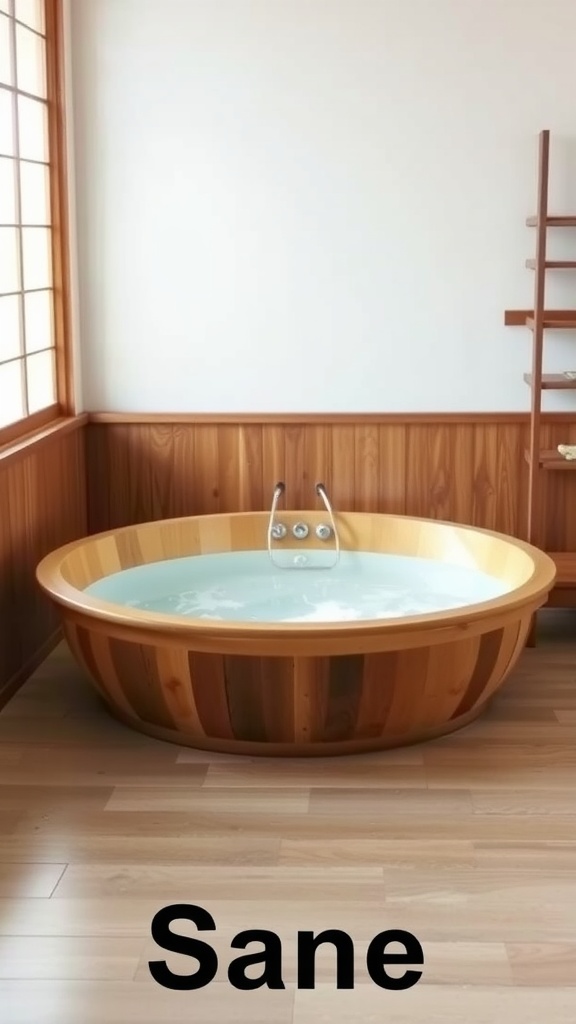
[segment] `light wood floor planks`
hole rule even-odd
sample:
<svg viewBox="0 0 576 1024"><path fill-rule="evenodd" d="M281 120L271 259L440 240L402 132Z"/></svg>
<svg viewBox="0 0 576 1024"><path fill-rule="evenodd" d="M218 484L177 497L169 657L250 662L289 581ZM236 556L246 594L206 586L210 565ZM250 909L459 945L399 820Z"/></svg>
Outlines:
<svg viewBox="0 0 576 1024"><path fill-rule="evenodd" d="M543 613L539 646L524 652L519 668L485 717L458 734L423 746L344 759L273 761L210 754L164 744L128 730L108 716L62 645L0 714L0 1020L9 1024L232 1024L384 1024L496 1024L575 1024L576 1006L576 621L574 613ZM150 935L151 918L162 906L177 902L200 904L213 915L218 929L209 938L221 966L214 983L197 992L170 992L150 978L148 960L166 958L172 970L186 972L192 962L157 948ZM227 964L242 952L229 947L236 932L253 927L274 930L283 941L285 991L238 992L227 983ZM409 992L387 992L373 985L365 970L365 950L372 936L390 927L412 931L424 947L423 979ZM335 989L333 952L326 946L318 953L316 991L296 990L296 931L330 928L346 930L356 942L356 987L352 993Z"/></svg>

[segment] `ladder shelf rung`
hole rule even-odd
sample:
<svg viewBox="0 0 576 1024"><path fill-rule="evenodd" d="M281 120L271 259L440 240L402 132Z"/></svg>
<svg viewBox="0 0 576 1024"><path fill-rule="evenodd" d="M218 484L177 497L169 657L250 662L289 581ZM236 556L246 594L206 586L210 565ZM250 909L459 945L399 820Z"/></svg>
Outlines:
<svg viewBox="0 0 576 1024"><path fill-rule="evenodd" d="M544 262L544 269L576 269L576 261L572 260L548 260ZM536 269L537 263L536 259L527 259L525 264L528 269Z"/></svg>
<svg viewBox="0 0 576 1024"><path fill-rule="evenodd" d="M545 316L542 322L543 329L560 329L567 330L576 328L576 316L573 320L563 319L554 319ZM528 328L534 330L536 326L536 320L534 316L527 316L525 323Z"/></svg>
<svg viewBox="0 0 576 1024"><path fill-rule="evenodd" d="M542 469L550 471L576 471L576 459L570 460L565 458L555 449L543 450L539 451L538 464ZM525 450L525 458L528 463L530 462L530 450Z"/></svg>
<svg viewBox="0 0 576 1024"><path fill-rule="evenodd" d="M550 309L543 312L544 319L543 324L544 328L557 329L576 329L576 310L554 310ZM534 310L505 310L504 321L505 326L526 326L534 330L534 325L535 317Z"/></svg>
<svg viewBox="0 0 576 1024"><path fill-rule="evenodd" d="M570 215L564 215L558 216L550 215L545 220L545 225L548 227L576 227L576 216ZM538 216L529 216L526 221L526 225L530 227L537 227L539 222Z"/></svg>
<svg viewBox="0 0 576 1024"><path fill-rule="evenodd" d="M576 390L576 379L571 379L565 376L561 373L553 374L542 374L541 379L541 386L542 390ZM532 373L525 373L523 376L527 384L532 386Z"/></svg>

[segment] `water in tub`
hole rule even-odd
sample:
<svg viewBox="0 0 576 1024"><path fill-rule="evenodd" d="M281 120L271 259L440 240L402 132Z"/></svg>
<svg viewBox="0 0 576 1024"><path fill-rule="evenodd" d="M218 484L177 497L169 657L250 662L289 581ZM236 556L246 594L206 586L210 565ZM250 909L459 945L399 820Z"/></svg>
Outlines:
<svg viewBox="0 0 576 1024"><path fill-rule="evenodd" d="M475 569L417 557L342 551L335 566L332 553L324 556L291 550L284 553L284 567L273 564L267 551L236 552L185 557L131 568L101 579L86 588L86 593L104 600L142 610L199 619L221 621L303 623L382 619L426 614L453 609L497 598L510 589L505 582Z"/></svg>

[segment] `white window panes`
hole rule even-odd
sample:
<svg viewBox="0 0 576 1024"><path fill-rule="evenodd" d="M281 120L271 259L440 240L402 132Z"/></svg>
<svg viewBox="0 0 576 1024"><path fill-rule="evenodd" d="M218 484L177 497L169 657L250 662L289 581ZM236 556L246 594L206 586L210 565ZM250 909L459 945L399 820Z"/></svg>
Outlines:
<svg viewBox="0 0 576 1024"><path fill-rule="evenodd" d="M21 224L26 225L50 225L49 169L46 165L20 161L20 170Z"/></svg>
<svg viewBox="0 0 576 1024"><path fill-rule="evenodd" d="M24 159L48 162L48 136L46 103L18 95L18 120L20 157Z"/></svg>
<svg viewBox="0 0 576 1024"><path fill-rule="evenodd" d="M52 347L54 343L53 296L52 291L47 290L38 292L27 293L24 297L25 325L25 345L27 354Z"/></svg>
<svg viewBox="0 0 576 1024"><path fill-rule="evenodd" d="M4 12L7 14L11 14L10 0L0 0L0 12Z"/></svg>
<svg viewBox="0 0 576 1024"><path fill-rule="evenodd" d="M55 367L54 349L27 357L26 364L27 374L28 402L29 414L35 413L52 405L56 402Z"/></svg>
<svg viewBox="0 0 576 1024"><path fill-rule="evenodd" d="M41 228L23 227L22 232L22 241L24 290L51 288L52 283L51 250L51 234L49 229Z"/></svg>
<svg viewBox="0 0 576 1024"><path fill-rule="evenodd" d="M0 225L16 224L15 176L16 162L12 159L0 157Z"/></svg>
<svg viewBox="0 0 576 1024"><path fill-rule="evenodd" d="M46 78L45 45L44 38L21 25L16 25L16 76L18 89L40 97L46 97Z"/></svg>
<svg viewBox="0 0 576 1024"><path fill-rule="evenodd" d="M26 414L23 389L21 360L0 365L0 427L14 423L23 418Z"/></svg>
<svg viewBox="0 0 576 1024"><path fill-rule="evenodd" d="M6 90L0 88L0 155L10 156L14 154L13 112L12 98L12 94Z"/></svg>
<svg viewBox="0 0 576 1024"><path fill-rule="evenodd" d="M0 228L0 294L18 291L20 287L19 264L18 233L15 228Z"/></svg>
<svg viewBox="0 0 576 1024"><path fill-rule="evenodd" d="M44 0L15 0L15 16L17 20L22 22L38 32L45 33L44 12Z"/></svg>
<svg viewBox="0 0 576 1024"><path fill-rule="evenodd" d="M21 296L17 295L0 297L0 363L6 360L13 359L21 354L20 331L21 316L20 311Z"/></svg>
<svg viewBox="0 0 576 1024"><path fill-rule="evenodd" d="M4 14L0 13L0 83L7 85L14 85L14 78L11 44L11 23L8 18Z"/></svg>

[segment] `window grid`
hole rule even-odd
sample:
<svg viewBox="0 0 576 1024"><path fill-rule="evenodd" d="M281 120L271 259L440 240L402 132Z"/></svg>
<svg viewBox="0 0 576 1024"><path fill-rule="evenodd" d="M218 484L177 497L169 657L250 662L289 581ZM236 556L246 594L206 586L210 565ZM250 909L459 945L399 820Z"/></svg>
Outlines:
<svg viewBox="0 0 576 1024"><path fill-rule="evenodd" d="M27 418L29 414L28 378L25 354L26 350L26 328L24 290L24 269L22 227L22 212L20 158L20 132L18 102L18 78L19 74L16 41L16 22L14 17L9 24L10 45L14 86L12 93L13 147L15 161L14 166L14 197L17 226L17 237L20 289L19 304L20 310L20 325L21 381L24 413ZM15 16L15 0L11 0L12 12Z"/></svg>
<svg viewBox="0 0 576 1024"><path fill-rule="evenodd" d="M7 342L3 353L0 337L0 371L12 365L14 369L4 374L4 399L0 388L0 445L73 410L67 347L68 336L66 223L64 217L63 137L61 63L60 0L43 0L42 30L17 16L18 0L9 0L0 9L0 17L8 23L8 52L10 67L0 87L12 110L12 144L0 148L0 158L8 159L13 173L13 200L4 204L4 210L15 215L1 219L0 228L15 231L16 253L13 288L0 286L0 303L6 299L4 310L10 320L9 300L13 299L18 308L19 324L13 323L15 344L12 350ZM29 111L45 109L45 127L43 142L46 151L30 152L29 127L25 122L26 149L23 149L21 132L22 100L31 101ZM31 50L34 59L22 74L20 54ZM20 371L21 396L14 395L16 364ZM35 47L19 28L42 42L42 52ZM22 79L38 90L34 92L20 87ZM32 167L47 168L47 174L32 171ZM23 207L23 184L26 188L26 211ZM22 17L29 18L26 6ZM34 303L27 297L38 296ZM8 230L4 236L10 244ZM23 48L18 52L19 38ZM13 152L1 152L6 147Z"/></svg>

